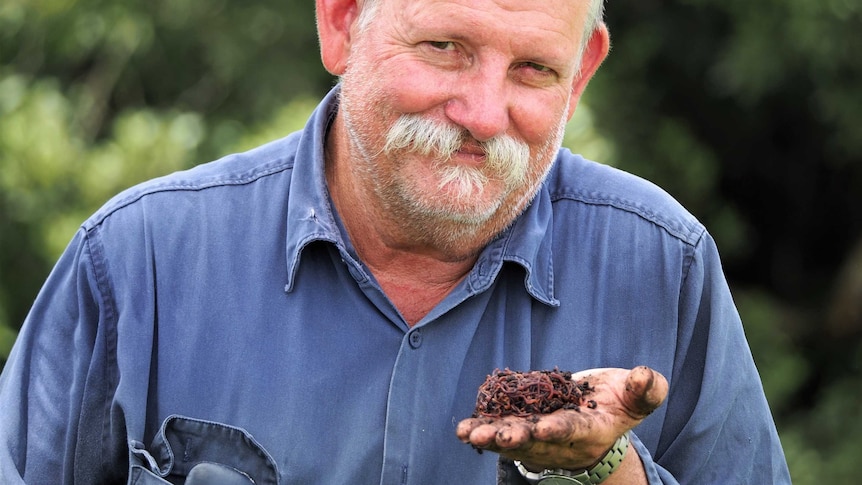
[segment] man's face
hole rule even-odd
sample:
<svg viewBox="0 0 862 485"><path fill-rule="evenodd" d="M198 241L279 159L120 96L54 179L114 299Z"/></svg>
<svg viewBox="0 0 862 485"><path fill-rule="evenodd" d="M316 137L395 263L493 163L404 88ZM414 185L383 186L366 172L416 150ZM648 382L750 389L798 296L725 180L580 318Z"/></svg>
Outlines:
<svg viewBox="0 0 862 485"><path fill-rule="evenodd" d="M454 242L465 233L485 232L489 238L507 226L528 203L552 163L573 104L572 91L578 65L576 58L588 2L460 0L450 1L380 0L379 10L364 32L354 32L347 68L342 77L342 112L355 168L386 211L423 230L436 229Z"/></svg>

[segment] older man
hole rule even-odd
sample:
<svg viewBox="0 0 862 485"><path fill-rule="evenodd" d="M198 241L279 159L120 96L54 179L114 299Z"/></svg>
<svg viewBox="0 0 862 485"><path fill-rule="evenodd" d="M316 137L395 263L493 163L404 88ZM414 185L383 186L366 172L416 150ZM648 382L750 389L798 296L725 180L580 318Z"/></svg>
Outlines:
<svg viewBox="0 0 862 485"><path fill-rule="evenodd" d="M713 242L701 224L661 190L644 181L559 149L564 126L610 46L599 0L317 0L318 27L324 66L342 79L300 132L254 150L140 185L117 196L83 224L35 302L0 381L0 475L5 483L178 483L533 484L747 484L790 483L779 441ZM471 418L479 384L495 369L577 369L592 387L591 405L542 415Z"/></svg>

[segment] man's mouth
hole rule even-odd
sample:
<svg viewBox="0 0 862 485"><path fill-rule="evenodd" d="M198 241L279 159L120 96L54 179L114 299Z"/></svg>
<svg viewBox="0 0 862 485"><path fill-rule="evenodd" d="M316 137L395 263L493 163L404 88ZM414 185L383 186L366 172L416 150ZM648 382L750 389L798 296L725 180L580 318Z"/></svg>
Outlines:
<svg viewBox="0 0 862 485"><path fill-rule="evenodd" d="M480 164L484 162L486 158L486 149L478 143L474 141L466 141L452 154L452 158L463 163L465 162L473 164Z"/></svg>

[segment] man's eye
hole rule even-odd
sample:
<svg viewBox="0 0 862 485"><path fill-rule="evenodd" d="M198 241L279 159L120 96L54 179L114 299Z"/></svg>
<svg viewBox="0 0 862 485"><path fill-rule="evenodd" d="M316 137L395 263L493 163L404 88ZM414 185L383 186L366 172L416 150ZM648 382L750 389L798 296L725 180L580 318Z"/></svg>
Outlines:
<svg viewBox="0 0 862 485"><path fill-rule="evenodd" d="M456 47L455 43L450 41L428 41L428 44L432 47L439 50L454 50Z"/></svg>
<svg viewBox="0 0 862 485"><path fill-rule="evenodd" d="M532 62L526 62L524 65L536 71L544 73L549 73L553 71L548 67Z"/></svg>

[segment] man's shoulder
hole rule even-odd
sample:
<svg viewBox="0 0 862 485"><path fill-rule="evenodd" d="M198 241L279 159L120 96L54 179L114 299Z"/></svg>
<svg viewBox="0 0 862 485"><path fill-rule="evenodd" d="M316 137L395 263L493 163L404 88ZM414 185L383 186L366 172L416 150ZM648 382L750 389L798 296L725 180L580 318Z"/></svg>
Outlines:
<svg viewBox="0 0 862 485"><path fill-rule="evenodd" d="M268 177L281 175L289 177L293 167L299 134L295 133L244 152L231 154L216 160L140 183L120 192L103 205L100 209L84 222L83 227L89 229L102 223L105 219L118 211L146 200L169 206L176 199L192 194L204 197L209 189L226 186L251 187L257 182ZM246 197L243 190L231 192L234 197Z"/></svg>
<svg viewBox="0 0 862 485"><path fill-rule="evenodd" d="M583 210L595 209L602 210L620 211L638 216L646 222L660 226L676 237L694 245L704 230L702 223L666 191L652 182L617 168L586 159L582 156L573 154L568 149L561 149L554 167L548 178L546 184L552 201L557 206L568 201L574 202Z"/></svg>

